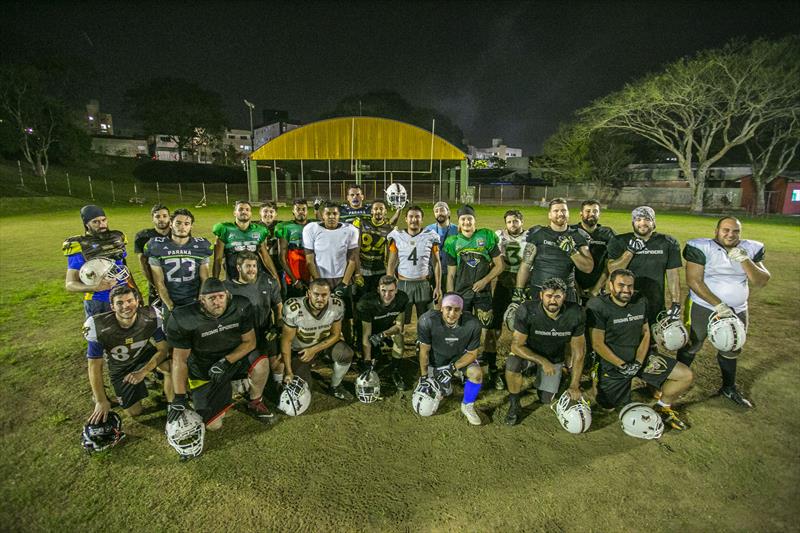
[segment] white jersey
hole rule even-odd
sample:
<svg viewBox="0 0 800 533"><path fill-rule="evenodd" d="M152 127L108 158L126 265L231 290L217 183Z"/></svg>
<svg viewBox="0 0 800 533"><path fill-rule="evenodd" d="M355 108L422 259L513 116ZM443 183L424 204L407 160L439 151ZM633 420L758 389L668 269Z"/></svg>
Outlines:
<svg viewBox="0 0 800 533"><path fill-rule="evenodd" d="M684 258L690 262L704 265L704 281L710 291L724 303L733 308L737 313L746 310L748 306L749 288L746 274L741 264L729 258L727 249L712 239L708 238L689 239L684 250ZM759 262L763 260L764 254L764 245L758 241L746 240L741 240L738 247L743 249L753 262ZM694 292L690 290L691 302L713 310L714 306L704 300Z"/></svg>
<svg viewBox="0 0 800 533"><path fill-rule="evenodd" d="M283 319L285 325L296 329L296 334L292 342L292 350L299 351L317 344L329 336L334 323L343 319L344 315L344 306L341 300L331 295L327 307L317 316L312 312L307 303L306 297L289 298L285 303Z"/></svg>
<svg viewBox="0 0 800 533"><path fill-rule="evenodd" d="M303 232L303 247L314 252L316 265L319 271L320 277L326 279L343 278L347 263L347 251L359 248L359 230L351 224L340 223L336 229L331 230L325 228L323 222L313 222L305 225Z"/></svg>
<svg viewBox="0 0 800 533"><path fill-rule="evenodd" d="M498 245L503 260L505 272L516 273L519 269L527 238L528 230L522 231L519 235L515 236L510 235L505 228L495 232L498 238Z"/></svg>
<svg viewBox="0 0 800 533"><path fill-rule="evenodd" d="M412 237L406 230L395 229L387 235L391 252L396 250L398 257L397 273L404 279L419 279L428 277L432 258L437 252L440 245L438 233L431 230L424 230Z"/></svg>

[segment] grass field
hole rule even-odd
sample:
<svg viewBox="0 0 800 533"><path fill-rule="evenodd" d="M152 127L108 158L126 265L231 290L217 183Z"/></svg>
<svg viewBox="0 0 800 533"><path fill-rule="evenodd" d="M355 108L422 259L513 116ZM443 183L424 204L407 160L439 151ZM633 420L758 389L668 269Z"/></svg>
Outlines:
<svg viewBox="0 0 800 533"><path fill-rule="evenodd" d="M317 391L308 414L267 427L236 411L226 418L224 429L208 436L204 455L182 464L163 436L164 412L151 394L146 415L135 421L124 417L127 442L107 452L88 457L79 446L79 432L92 407L85 362L80 296L63 291L65 262L59 248L64 237L82 231L75 200L4 198L0 222L0 429L0 529L7 531L97 530L110 531L262 530L269 531L796 531L800 522L798 419L795 412L800 365L794 348L800 280L797 261L800 231L794 222L744 220L744 237L765 241L772 279L766 288L751 292L752 325L739 367L739 383L758 405L749 413L714 395L719 386L719 370L708 346L695 361L696 382L680 406L693 428L683 433L667 432L660 442L637 440L623 435L615 415L596 415L590 432L576 436L563 432L551 410L535 402L535 393L522 397L526 415L520 426L509 428L502 423L507 409L506 392L484 389L477 404L489 423L475 429L458 412L458 392L431 419L418 419L410 409L410 393L399 394L387 383L384 402L343 404ZM680 239L713 235L714 218L659 213L658 229ZM132 235L150 223L147 207L107 209L111 226ZM229 208L196 209L196 234L210 235L211 224L231 217ZM500 228L504 208L481 208L478 226ZM600 222L625 232L629 226L628 212L606 212ZM526 227L547 220L544 209L525 207ZM417 371L410 357L405 367L409 380Z"/></svg>

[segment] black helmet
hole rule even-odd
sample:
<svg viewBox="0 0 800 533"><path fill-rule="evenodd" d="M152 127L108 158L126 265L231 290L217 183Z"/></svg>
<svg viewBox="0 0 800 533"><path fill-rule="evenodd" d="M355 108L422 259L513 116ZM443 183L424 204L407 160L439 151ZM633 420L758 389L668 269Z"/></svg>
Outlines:
<svg viewBox="0 0 800 533"><path fill-rule="evenodd" d="M119 415L115 411L110 411L107 416L107 421L96 424L86 424L83 429L81 438L84 449L90 453L103 450L115 445L125 438L125 434L122 430L122 421Z"/></svg>

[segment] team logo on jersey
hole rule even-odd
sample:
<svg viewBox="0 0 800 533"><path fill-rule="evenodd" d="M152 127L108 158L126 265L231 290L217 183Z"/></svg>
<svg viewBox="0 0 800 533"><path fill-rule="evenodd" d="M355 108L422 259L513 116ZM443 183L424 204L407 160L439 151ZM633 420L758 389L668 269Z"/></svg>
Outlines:
<svg viewBox="0 0 800 533"><path fill-rule="evenodd" d="M478 247L484 247L486 243L485 239L481 238L480 238L476 240L476 242Z"/></svg>
<svg viewBox="0 0 800 533"><path fill-rule="evenodd" d="M626 317L615 319L613 321L614 324L630 322L634 322L635 321L644 319L644 315L643 314L637 315L633 315L629 313Z"/></svg>
<svg viewBox="0 0 800 533"><path fill-rule="evenodd" d="M251 233L251 238L256 239L260 238L259 237L259 234L257 233Z"/></svg>
<svg viewBox="0 0 800 533"><path fill-rule="evenodd" d="M651 355L648 359L645 367L644 372L657 375L662 373L666 371L668 367L666 361L664 357L659 355Z"/></svg>
<svg viewBox="0 0 800 533"><path fill-rule="evenodd" d="M132 344L134 341L134 339L132 338L126 338L124 342L126 344Z"/></svg>

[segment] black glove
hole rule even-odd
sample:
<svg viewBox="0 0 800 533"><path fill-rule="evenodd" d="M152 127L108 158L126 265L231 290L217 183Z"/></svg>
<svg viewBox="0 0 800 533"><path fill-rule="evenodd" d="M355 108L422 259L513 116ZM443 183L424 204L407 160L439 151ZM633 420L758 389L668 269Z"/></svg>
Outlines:
<svg viewBox="0 0 800 533"><path fill-rule="evenodd" d="M627 250L634 254L645 249L646 245L645 241L639 237L635 236L630 239L627 244Z"/></svg>
<svg viewBox="0 0 800 533"><path fill-rule="evenodd" d="M377 334L370 335L368 339L372 347L376 349L380 348L381 346L384 342L384 338L381 333L375 333Z"/></svg>
<svg viewBox="0 0 800 533"><path fill-rule="evenodd" d="M183 415L186 410L187 399L186 394L175 394L173 402L169 404L167 412L167 421L171 423L176 421Z"/></svg>
<svg viewBox="0 0 800 533"><path fill-rule="evenodd" d="M681 310L681 304L677 303L673 303L667 313L667 315L670 321L680 320Z"/></svg>
<svg viewBox="0 0 800 533"><path fill-rule="evenodd" d="M227 359L228 358L223 357L218 361L209 369L209 373L210 381L214 384L218 384L222 382L226 376L229 370L232 365Z"/></svg>
<svg viewBox="0 0 800 533"><path fill-rule="evenodd" d="M637 361L631 361L633 362L626 363L619 367L619 372L623 375L627 377L632 377L636 376L640 369L642 365Z"/></svg>
<svg viewBox="0 0 800 533"><path fill-rule="evenodd" d="M418 383L418 387L424 386L428 386L429 384L429 378L426 376L421 376L419 379Z"/></svg>
<svg viewBox="0 0 800 533"><path fill-rule="evenodd" d="M512 301L511 299L512 304L518 304L516 305L522 304L525 300L525 290L522 288L514 288L512 294Z"/></svg>
<svg viewBox="0 0 800 533"><path fill-rule="evenodd" d="M437 370L435 378L441 385L445 386L449 384L453 377L456 371L455 365L452 363L444 368Z"/></svg>
<svg viewBox="0 0 800 533"><path fill-rule="evenodd" d="M266 332L265 336L265 340L270 341L270 342L274 340L280 336L281 332L281 328L276 325L272 325Z"/></svg>
<svg viewBox="0 0 800 533"><path fill-rule="evenodd" d="M349 286L345 285L345 284L341 282L334 288L333 295L340 299L344 299L349 291Z"/></svg>

